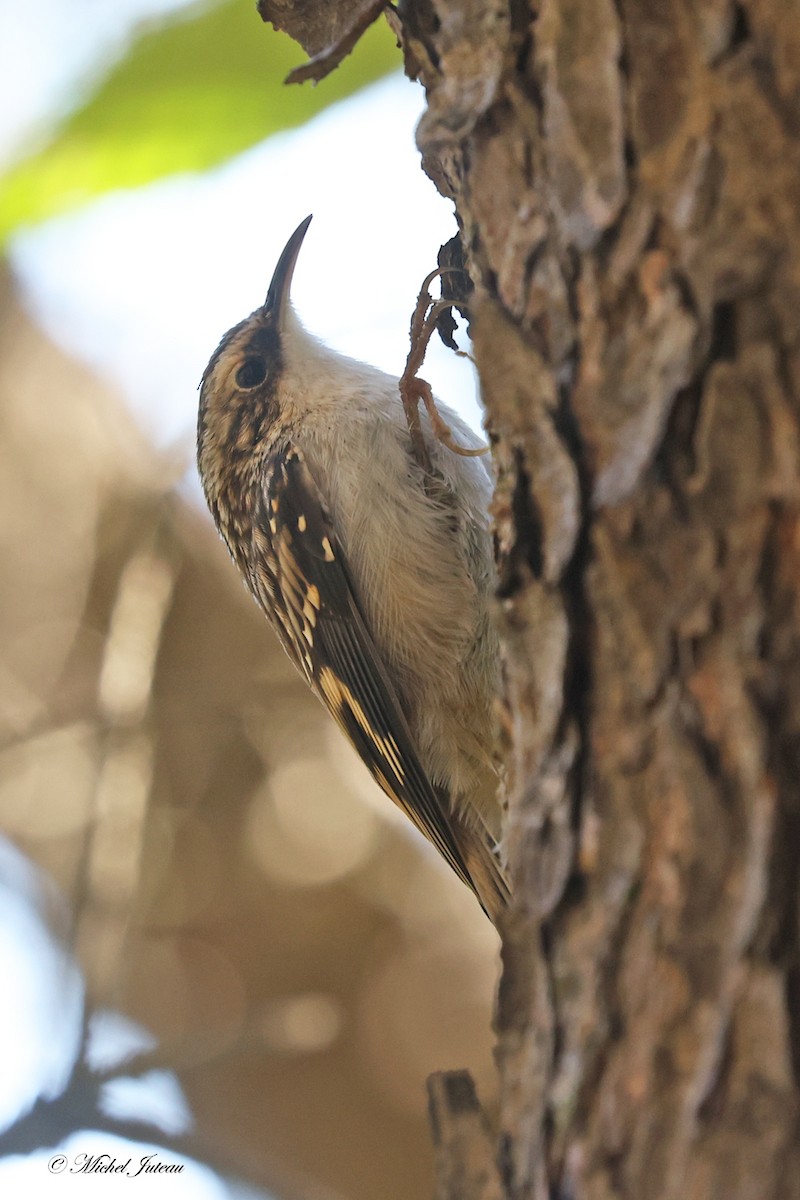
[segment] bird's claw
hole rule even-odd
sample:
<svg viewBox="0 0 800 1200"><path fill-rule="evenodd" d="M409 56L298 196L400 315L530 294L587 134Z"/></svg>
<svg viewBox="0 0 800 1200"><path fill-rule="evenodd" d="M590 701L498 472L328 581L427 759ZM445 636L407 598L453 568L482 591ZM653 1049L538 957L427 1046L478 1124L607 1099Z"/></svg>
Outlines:
<svg viewBox="0 0 800 1200"><path fill-rule="evenodd" d="M400 391L415 455L421 467L429 474L431 467L431 460L425 441L419 415L419 402L423 403L430 420L434 437L453 452L464 457L480 456L488 452L488 447L474 448L465 447L456 442L451 430L439 413L429 382L417 377L440 314L453 306L454 302L444 299L434 300L428 292L433 279L444 274L453 268L436 268L427 275L421 287L410 325L410 348L405 368L399 382ZM471 360L471 356L463 352L458 352Z"/></svg>

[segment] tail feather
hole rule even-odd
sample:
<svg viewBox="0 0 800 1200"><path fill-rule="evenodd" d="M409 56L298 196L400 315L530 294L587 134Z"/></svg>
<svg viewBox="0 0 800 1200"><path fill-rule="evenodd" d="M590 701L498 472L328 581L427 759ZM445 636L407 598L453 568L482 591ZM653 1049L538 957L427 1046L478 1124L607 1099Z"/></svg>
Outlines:
<svg viewBox="0 0 800 1200"><path fill-rule="evenodd" d="M478 829L465 829L458 839L461 852L468 869L473 889L482 907L493 924L497 925L498 919L509 903L511 896L510 887L488 835Z"/></svg>

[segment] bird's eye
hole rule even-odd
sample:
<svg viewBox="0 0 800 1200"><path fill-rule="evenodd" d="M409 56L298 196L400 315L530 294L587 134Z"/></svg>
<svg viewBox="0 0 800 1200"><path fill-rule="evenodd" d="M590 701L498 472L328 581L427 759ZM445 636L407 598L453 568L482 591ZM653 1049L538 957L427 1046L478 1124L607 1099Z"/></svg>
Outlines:
<svg viewBox="0 0 800 1200"><path fill-rule="evenodd" d="M266 365L263 359L259 357L248 357L238 369L235 376L236 385L243 389L250 389L262 383L266 377L267 372Z"/></svg>

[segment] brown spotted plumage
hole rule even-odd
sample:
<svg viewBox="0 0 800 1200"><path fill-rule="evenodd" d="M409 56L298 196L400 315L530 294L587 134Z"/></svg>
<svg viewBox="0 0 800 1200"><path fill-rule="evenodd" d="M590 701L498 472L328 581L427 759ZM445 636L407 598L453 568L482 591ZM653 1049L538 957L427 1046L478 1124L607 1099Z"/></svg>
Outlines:
<svg viewBox="0 0 800 1200"><path fill-rule="evenodd" d="M241 573L278 634L285 650L357 751L380 786L397 803L496 919L509 894L494 848L501 832L493 749L492 702L497 683L498 650L487 611L493 580L487 509L491 481L482 462L461 458L438 444L433 449L434 487L414 458L396 380L323 348L301 328L287 299L292 272L310 218L298 228L281 256L264 306L225 335L203 376L198 427L198 464L209 507ZM474 436L453 413L446 418L464 444L475 445Z"/></svg>

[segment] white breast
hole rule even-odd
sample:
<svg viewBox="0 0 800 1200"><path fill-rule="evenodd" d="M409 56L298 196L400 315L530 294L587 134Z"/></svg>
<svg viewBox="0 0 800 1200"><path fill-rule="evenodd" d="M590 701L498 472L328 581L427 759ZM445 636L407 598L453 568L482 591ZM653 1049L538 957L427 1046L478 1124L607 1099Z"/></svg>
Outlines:
<svg viewBox="0 0 800 1200"><path fill-rule="evenodd" d="M409 452L408 430L396 379L328 351L296 325L288 349L296 410L296 439L327 503L370 629L408 711L424 766L436 781L448 784L456 794L472 791L488 765L485 747L497 666L496 642L488 624L488 605L493 575L488 510L492 484L484 459L460 457L436 442L423 415L423 426L435 465L448 485L448 503L436 503L426 493ZM442 405L438 407L460 443L473 448L481 443L456 415Z"/></svg>

